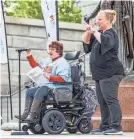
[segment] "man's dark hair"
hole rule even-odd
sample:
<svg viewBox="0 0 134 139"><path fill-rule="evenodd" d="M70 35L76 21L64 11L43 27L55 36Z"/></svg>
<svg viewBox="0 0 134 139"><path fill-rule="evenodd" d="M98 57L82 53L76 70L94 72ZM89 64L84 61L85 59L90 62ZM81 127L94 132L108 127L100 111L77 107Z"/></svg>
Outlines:
<svg viewBox="0 0 134 139"><path fill-rule="evenodd" d="M64 55L63 54L63 44L61 42L57 41L52 41L50 45L49 43L49 48L52 47L52 48L56 48L56 52L59 53L60 56Z"/></svg>

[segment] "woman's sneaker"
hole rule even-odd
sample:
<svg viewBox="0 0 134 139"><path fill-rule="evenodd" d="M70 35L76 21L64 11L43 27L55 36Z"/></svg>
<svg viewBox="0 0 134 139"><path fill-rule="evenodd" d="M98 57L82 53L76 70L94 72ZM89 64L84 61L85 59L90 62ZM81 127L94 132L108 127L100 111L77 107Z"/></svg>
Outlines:
<svg viewBox="0 0 134 139"><path fill-rule="evenodd" d="M96 128L98 129L92 130L89 132L92 134L100 135L103 134L104 131L99 128Z"/></svg>
<svg viewBox="0 0 134 139"><path fill-rule="evenodd" d="M124 133L122 131L112 128L111 129L105 130L103 133L106 135L122 135Z"/></svg>

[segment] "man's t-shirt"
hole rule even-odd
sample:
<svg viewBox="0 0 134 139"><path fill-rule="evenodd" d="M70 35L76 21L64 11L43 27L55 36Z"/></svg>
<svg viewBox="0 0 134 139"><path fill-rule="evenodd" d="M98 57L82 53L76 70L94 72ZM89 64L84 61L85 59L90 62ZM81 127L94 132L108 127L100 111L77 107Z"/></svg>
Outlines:
<svg viewBox="0 0 134 139"><path fill-rule="evenodd" d="M119 42L117 34L113 28L111 28L102 33L100 30L101 34L101 45L92 34L91 39L91 43L89 47L92 47L91 51L90 60L90 67L92 75L93 80L101 80L107 78L109 78L114 75L123 75L124 73L124 69L122 63L119 61L118 56L118 52Z"/></svg>
<svg viewBox="0 0 134 139"><path fill-rule="evenodd" d="M52 60L48 58L46 59L44 59L39 62L39 66L42 67L47 66L45 65L49 65L52 66L52 70L51 75L54 76L58 76L62 77L65 81L66 82L71 82L71 68L68 62L62 57L60 58L59 58L53 62L52 61ZM72 85L62 84L56 84L56 83L54 84L53 82L49 82L43 85L46 85L51 88L56 88L63 87L72 89Z"/></svg>

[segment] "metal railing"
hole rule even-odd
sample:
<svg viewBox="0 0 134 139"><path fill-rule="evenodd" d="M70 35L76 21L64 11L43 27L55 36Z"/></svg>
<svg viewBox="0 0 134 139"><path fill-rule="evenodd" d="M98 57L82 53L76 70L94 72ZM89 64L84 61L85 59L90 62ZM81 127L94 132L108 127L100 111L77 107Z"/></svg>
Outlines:
<svg viewBox="0 0 134 139"><path fill-rule="evenodd" d="M6 99L6 109L7 115L6 120L7 118L7 122L9 122L9 106L10 102L9 104L10 95L2 95L0 96L1 102L1 124L3 124L3 117L2 119L3 113L3 100ZM18 94L19 90L15 91L15 92L11 94L11 97L17 94ZM30 84L26 84L29 86L33 85L33 83L28 83ZM21 87L21 91L25 89L27 87L23 87L22 89ZM11 114L11 118L13 117ZM10 113L12 114L14 113Z"/></svg>

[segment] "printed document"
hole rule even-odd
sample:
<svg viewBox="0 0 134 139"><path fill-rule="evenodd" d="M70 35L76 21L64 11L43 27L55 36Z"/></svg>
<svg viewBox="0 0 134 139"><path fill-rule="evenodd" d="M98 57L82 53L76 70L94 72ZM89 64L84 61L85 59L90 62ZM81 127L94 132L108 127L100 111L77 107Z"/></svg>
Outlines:
<svg viewBox="0 0 134 139"><path fill-rule="evenodd" d="M48 83L49 82L47 78L44 77L44 73L41 68L37 66L37 67L31 69L33 70L30 70L27 74L29 78L39 86L40 86L40 87L46 83Z"/></svg>

